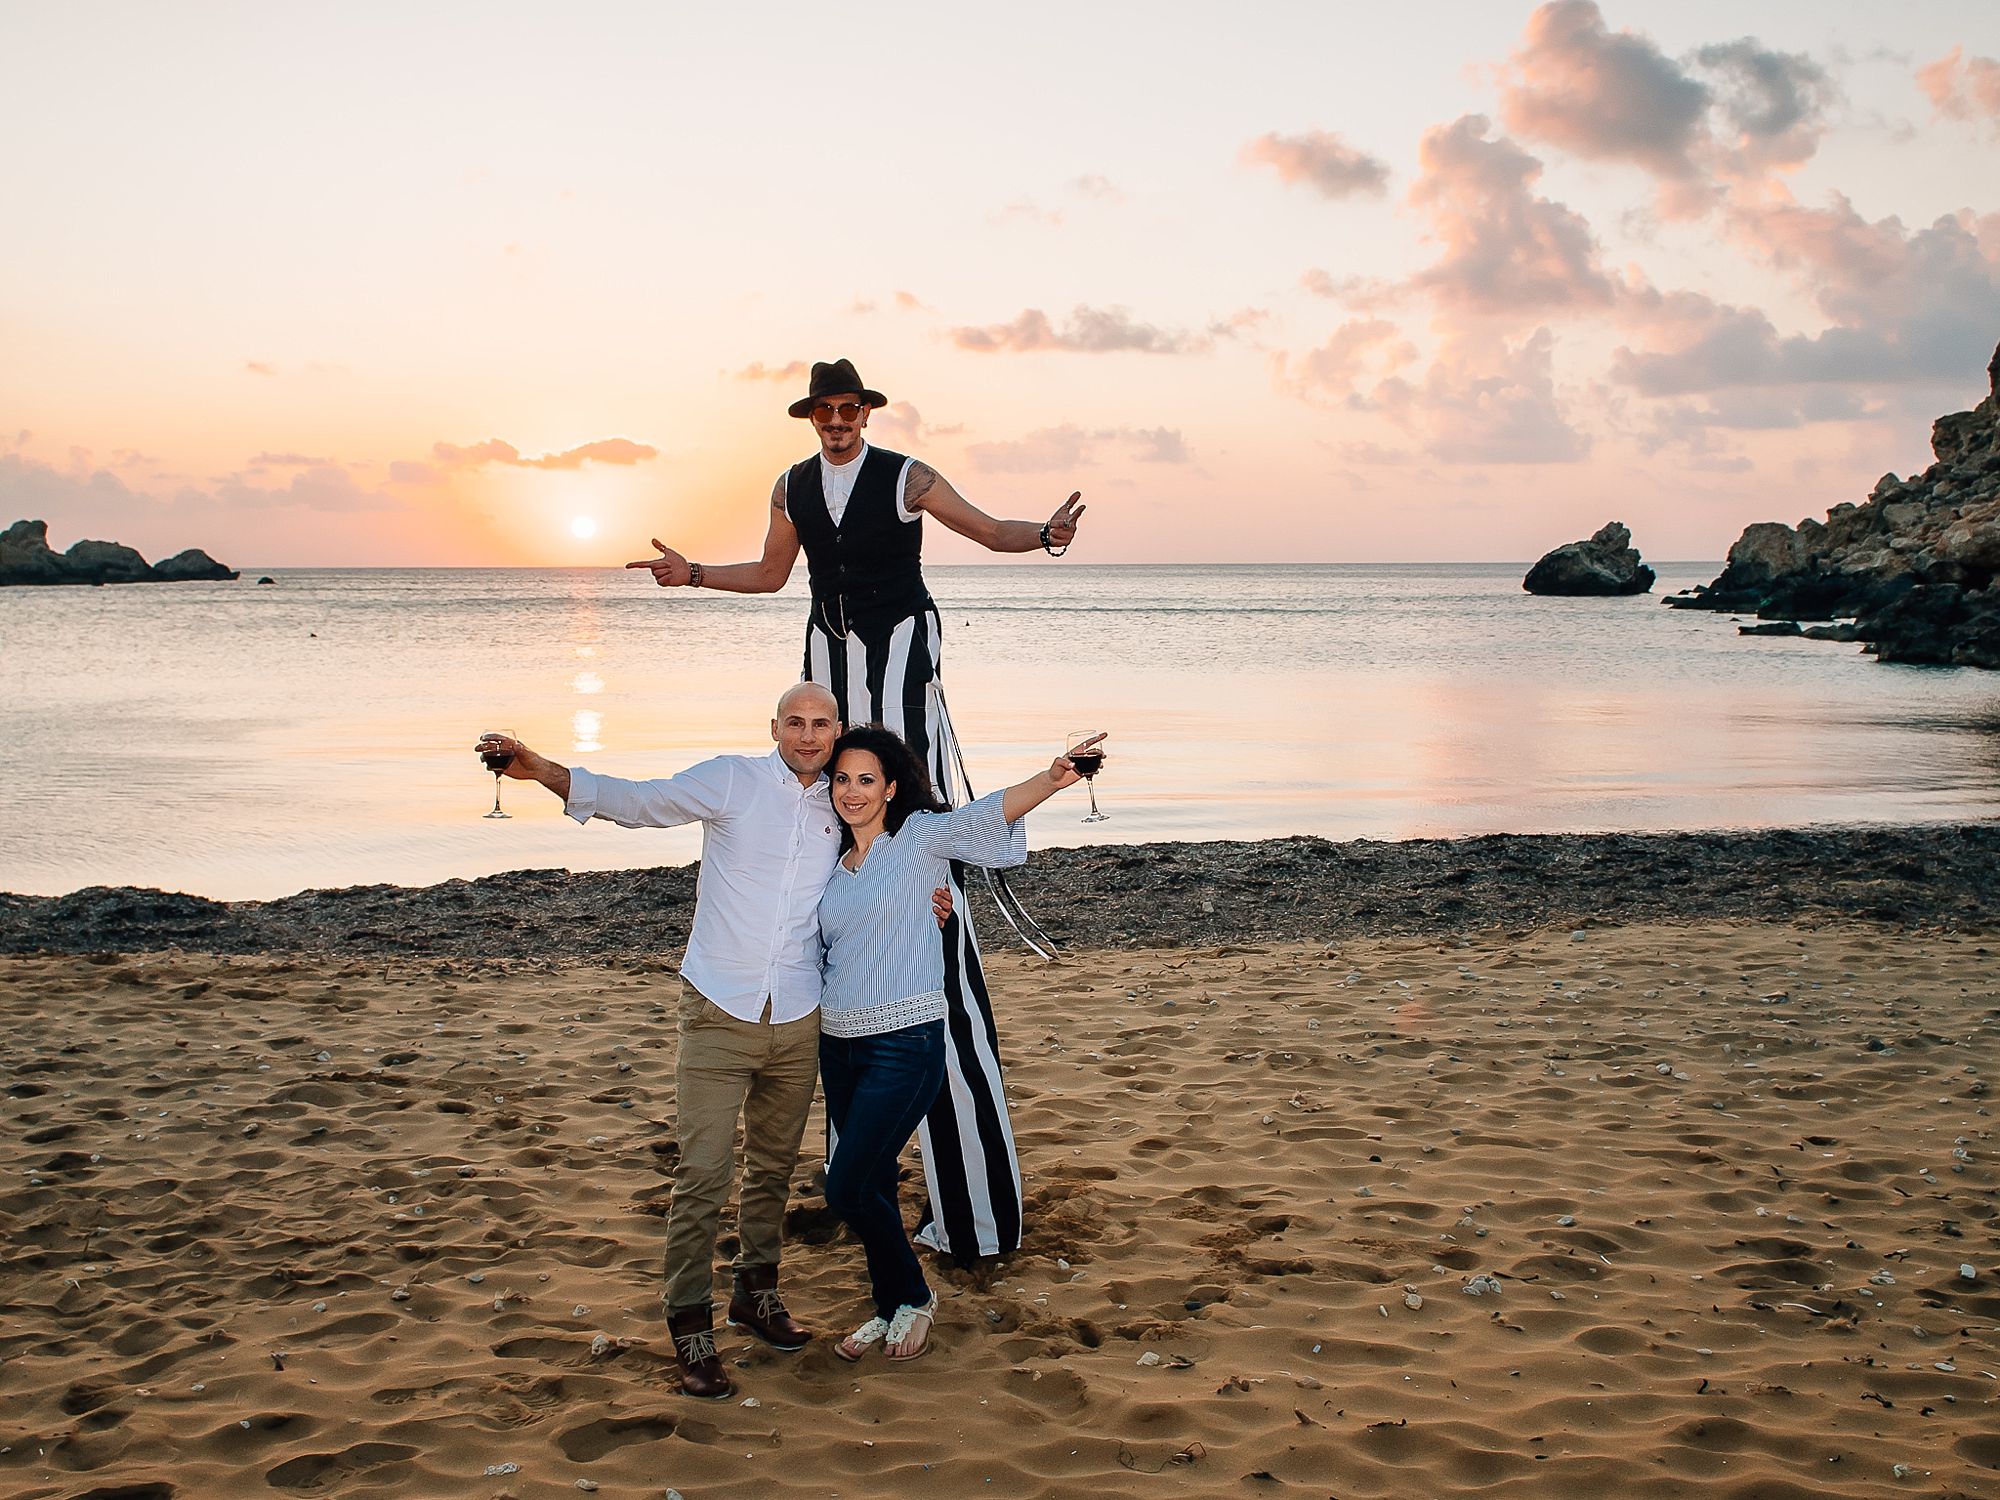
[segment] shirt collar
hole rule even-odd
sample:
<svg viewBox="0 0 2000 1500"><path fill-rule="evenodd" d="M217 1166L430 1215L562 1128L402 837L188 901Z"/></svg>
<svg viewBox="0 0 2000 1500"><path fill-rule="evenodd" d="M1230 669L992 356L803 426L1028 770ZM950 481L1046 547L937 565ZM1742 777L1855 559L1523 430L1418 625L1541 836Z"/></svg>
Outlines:
<svg viewBox="0 0 2000 1500"><path fill-rule="evenodd" d="M771 767L775 778L798 785L796 775L785 763L780 752L775 749L766 757L767 764ZM817 779L811 786L802 788L807 795L826 795L830 797L830 780L823 770Z"/></svg>
<svg viewBox="0 0 2000 1500"><path fill-rule="evenodd" d="M858 473L858 466L864 463L870 449L870 445L864 436L854 458L846 464L834 465L829 462L823 451L819 456L823 471L832 471L844 475Z"/></svg>

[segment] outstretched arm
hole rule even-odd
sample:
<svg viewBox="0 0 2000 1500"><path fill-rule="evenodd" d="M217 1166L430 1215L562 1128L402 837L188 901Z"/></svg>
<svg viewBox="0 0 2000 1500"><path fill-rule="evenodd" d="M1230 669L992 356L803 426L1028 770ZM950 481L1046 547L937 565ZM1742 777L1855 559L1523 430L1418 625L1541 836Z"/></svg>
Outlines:
<svg viewBox="0 0 2000 1500"><path fill-rule="evenodd" d="M740 593L770 593L781 589L788 580L800 549L797 532L785 511L784 481L782 475L772 491L770 518L762 557L753 562L711 566L693 563L655 538L652 543L661 556L626 563L626 569L648 569L661 587L702 587Z"/></svg>
<svg viewBox="0 0 2000 1500"><path fill-rule="evenodd" d="M993 551L1007 553L1030 553L1043 547L1043 523L1024 520L1003 520L990 517L962 497L941 475L920 460L911 461L903 503L910 510L929 514L947 527ZM1080 503L1080 492L1074 492L1056 511L1047 522L1048 545L1063 548L1073 541L1085 506Z"/></svg>

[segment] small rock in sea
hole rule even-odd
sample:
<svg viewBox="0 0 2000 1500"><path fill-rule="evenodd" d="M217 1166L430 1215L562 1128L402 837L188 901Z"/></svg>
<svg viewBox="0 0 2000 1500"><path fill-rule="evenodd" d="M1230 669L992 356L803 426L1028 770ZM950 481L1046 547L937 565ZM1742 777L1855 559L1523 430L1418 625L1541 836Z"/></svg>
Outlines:
<svg viewBox="0 0 2000 1500"><path fill-rule="evenodd" d="M1161 1357L1157 1352L1149 1350L1142 1353L1136 1361L1137 1365L1144 1367L1157 1367L1161 1362Z"/></svg>
<svg viewBox="0 0 2000 1500"><path fill-rule="evenodd" d="M1959 1267L1959 1275L1961 1279L1968 1281L1975 1281L1978 1274L1976 1268L1971 1263L1962 1263Z"/></svg>
<svg viewBox="0 0 2000 1500"><path fill-rule="evenodd" d="M262 576L257 581L257 585L273 585L276 581L273 577L267 576Z"/></svg>

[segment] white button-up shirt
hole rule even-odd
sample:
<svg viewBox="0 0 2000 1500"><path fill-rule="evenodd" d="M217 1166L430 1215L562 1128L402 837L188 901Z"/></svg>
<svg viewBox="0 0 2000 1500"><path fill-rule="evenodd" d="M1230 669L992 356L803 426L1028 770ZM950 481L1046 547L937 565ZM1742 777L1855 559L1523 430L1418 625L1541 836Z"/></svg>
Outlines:
<svg viewBox="0 0 2000 1500"><path fill-rule="evenodd" d="M689 983L734 1018L757 1022L768 999L774 1024L810 1016L820 1003L822 951L817 908L838 856L838 826L825 777L805 787L775 751L767 757L728 755L705 761L671 777L637 782L573 768L565 812L580 823L599 817L627 827L669 827L699 821L705 824L696 907L681 972Z"/></svg>

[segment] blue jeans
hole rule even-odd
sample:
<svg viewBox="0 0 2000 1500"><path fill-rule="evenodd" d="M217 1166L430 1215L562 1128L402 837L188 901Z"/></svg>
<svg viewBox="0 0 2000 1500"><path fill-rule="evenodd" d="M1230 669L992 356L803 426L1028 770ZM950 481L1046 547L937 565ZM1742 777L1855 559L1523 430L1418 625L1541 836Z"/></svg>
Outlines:
<svg viewBox="0 0 2000 1500"><path fill-rule="evenodd" d="M888 1320L900 1306L923 1306L931 1295L905 1228L897 1196L898 1156L936 1100L945 1076L944 1022L939 1020L873 1036L841 1038L821 1033L819 1051L826 1112L835 1140L824 1184L828 1206L862 1241L877 1315Z"/></svg>

